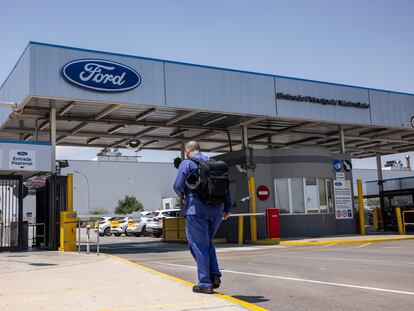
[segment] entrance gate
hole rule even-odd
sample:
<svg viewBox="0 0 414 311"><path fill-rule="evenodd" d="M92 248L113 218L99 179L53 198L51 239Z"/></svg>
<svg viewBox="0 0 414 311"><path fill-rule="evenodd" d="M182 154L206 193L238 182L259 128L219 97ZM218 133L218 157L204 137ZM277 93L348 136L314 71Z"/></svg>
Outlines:
<svg viewBox="0 0 414 311"><path fill-rule="evenodd" d="M22 220L23 212L23 189L22 176L4 175L0 175L0 251L15 251L23 249L23 218Z"/></svg>

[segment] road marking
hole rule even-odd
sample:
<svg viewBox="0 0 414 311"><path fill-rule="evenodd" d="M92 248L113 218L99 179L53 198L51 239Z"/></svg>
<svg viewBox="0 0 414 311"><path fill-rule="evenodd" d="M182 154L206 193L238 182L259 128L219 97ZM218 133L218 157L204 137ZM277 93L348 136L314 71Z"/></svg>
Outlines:
<svg viewBox="0 0 414 311"><path fill-rule="evenodd" d="M325 248L337 245L336 243L332 243L334 244L329 244L322 246L321 247L321 248Z"/></svg>
<svg viewBox="0 0 414 311"><path fill-rule="evenodd" d="M307 260L309 259L320 260L328 260L349 261L363 262L372 263L386 263L400 265L404 264L405 265L414 265L414 262L391 261L385 260L365 259L348 258L338 257L330 257L310 256L306 257L302 256L298 256L286 254L281 254L277 257L282 257L295 258Z"/></svg>
<svg viewBox="0 0 414 311"><path fill-rule="evenodd" d="M316 284L326 285L340 287L352 288L373 291L383 292L397 294L410 295L414 296L414 292L410 292L381 288L372 287L340 283L320 281L307 279L287 277L283 276L279 276L262 274L253 273L237 271L222 269L221 272L228 273L244 275L277 279L307 283ZM158 264L164 265L188 268L195 269L197 267L184 265L163 263Z"/></svg>
<svg viewBox="0 0 414 311"><path fill-rule="evenodd" d="M372 244L373 243L367 243L354 247L356 248L360 248L365 247Z"/></svg>
<svg viewBox="0 0 414 311"><path fill-rule="evenodd" d="M138 263L128 259L114 255L109 255L108 253L108 257L117 259L121 261L127 262L136 266L140 267L140 268L153 273L175 281L188 286L194 286L194 284L192 283L171 275L164 273L148 267L142 265ZM268 310L248 302L223 294L215 292L213 295L234 303L244 307L249 310L256 311L268 311Z"/></svg>

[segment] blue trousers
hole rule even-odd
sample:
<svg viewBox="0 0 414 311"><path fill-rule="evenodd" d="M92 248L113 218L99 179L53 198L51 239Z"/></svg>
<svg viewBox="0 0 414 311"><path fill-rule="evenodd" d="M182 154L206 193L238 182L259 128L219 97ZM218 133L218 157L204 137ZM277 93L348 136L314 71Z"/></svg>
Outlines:
<svg viewBox="0 0 414 311"><path fill-rule="evenodd" d="M196 215L186 215L186 230L189 248L191 253L197 264L198 278L198 286L211 286L212 284L211 276L214 275L221 276L219 269L215 248L212 242L214 236L218 229L222 219L222 213L219 214L215 213L215 215L200 217Z"/></svg>

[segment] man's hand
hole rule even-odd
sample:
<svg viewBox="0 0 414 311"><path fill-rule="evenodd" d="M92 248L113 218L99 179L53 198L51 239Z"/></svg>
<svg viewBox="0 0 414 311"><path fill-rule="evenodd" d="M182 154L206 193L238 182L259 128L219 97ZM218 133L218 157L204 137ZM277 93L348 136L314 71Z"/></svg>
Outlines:
<svg viewBox="0 0 414 311"><path fill-rule="evenodd" d="M230 217L231 213L232 212L224 212L223 215L223 219L226 220Z"/></svg>

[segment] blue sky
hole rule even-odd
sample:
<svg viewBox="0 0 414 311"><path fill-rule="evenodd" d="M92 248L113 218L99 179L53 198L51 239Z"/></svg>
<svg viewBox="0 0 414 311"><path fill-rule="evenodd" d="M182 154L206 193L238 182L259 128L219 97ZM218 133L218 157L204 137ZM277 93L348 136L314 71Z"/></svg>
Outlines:
<svg viewBox="0 0 414 311"><path fill-rule="evenodd" d="M376 0L354 1L332 0L214 1L179 0L123 1L92 0L48 1L1 0L0 9L0 84L5 78L29 41L37 41L195 63L269 73L383 89L414 93L414 39L414 0Z"/></svg>

